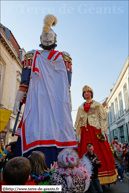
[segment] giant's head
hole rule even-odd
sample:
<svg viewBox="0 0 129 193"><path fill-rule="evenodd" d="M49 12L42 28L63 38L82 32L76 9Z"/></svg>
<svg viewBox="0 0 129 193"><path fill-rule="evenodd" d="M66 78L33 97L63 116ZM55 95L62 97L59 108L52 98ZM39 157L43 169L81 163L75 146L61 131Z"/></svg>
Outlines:
<svg viewBox="0 0 129 193"><path fill-rule="evenodd" d="M44 49L50 50L55 48L58 45L54 44L56 43L56 39L57 35L56 34L51 28L51 26L55 26L57 23L57 19L54 15L48 14L50 15L46 15L46 17L44 19L44 24L42 33L40 37L40 43L41 41L40 47L42 47Z"/></svg>

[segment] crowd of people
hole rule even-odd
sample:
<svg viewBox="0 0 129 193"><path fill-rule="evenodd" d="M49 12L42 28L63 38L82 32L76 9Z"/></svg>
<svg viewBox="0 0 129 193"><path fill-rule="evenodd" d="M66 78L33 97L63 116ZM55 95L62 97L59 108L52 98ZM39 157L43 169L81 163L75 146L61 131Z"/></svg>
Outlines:
<svg viewBox="0 0 129 193"><path fill-rule="evenodd" d="M74 148L65 148L59 153L57 158L57 162L53 162L49 168L47 167L44 154L40 151L33 151L31 155L27 158L18 156L19 157L13 157L14 152L15 148L16 142L12 142L8 145L4 145L2 136L0 140L1 149L4 151L0 153L1 184L2 185L62 185L62 192L81 192L88 191L92 193L103 192L103 188L100 184L98 176L99 170L101 167L101 161L95 153L94 155L94 148L92 144L87 144L87 152L83 156L81 160L79 157L77 151L78 147ZM128 172L126 173L129 174L129 146L127 142L123 143L119 143L115 140L111 143L109 145L113 154L116 166L118 173L118 178L122 183L124 176L124 172Z"/></svg>
<svg viewBox="0 0 129 193"><path fill-rule="evenodd" d="M109 143L110 147L114 157L117 170L118 170L118 177L120 181L121 182L122 182L124 177L124 173L127 173L125 174L129 175L129 146L126 140L124 143L119 143L115 140L111 143Z"/></svg>
<svg viewBox="0 0 129 193"><path fill-rule="evenodd" d="M87 191L90 185L90 182L92 174L92 163L91 163L89 158L87 157L88 158L79 159L79 157L77 151L72 148L65 148L59 153L57 158L57 162L53 162L53 164L51 164L50 168L47 167L44 154L40 151L33 151L31 155L27 158L21 156L13 157L14 155L15 146L16 142L11 143L6 147L10 147L10 149L7 153L6 148L4 145L3 139L1 137L1 148L3 144L3 148L4 154L1 153L0 158L1 179L0 184L1 182L1 192L2 190L2 185L61 185L62 187L62 191L60 192L82 192ZM88 152L89 151L89 147L87 147Z"/></svg>

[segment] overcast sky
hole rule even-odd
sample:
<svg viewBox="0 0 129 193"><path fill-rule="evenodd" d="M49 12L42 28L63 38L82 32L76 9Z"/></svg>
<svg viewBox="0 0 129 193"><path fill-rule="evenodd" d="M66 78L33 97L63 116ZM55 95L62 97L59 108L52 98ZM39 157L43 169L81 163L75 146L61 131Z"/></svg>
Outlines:
<svg viewBox="0 0 129 193"><path fill-rule="evenodd" d="M33 49L39 49L40 40L40 36L42 32L43 24L43 20L46 14L52 14L56 16L58 21L57 25L51 28L57 33L57 50L62 51L66 51L71 55L73 62L73 71L71 91L72 95L72 102L73 110L72 115L74 124L78 107L84 102L82 95L82 89L84 85L88 85L94 89L94 100L101 101L110 95L110 90L114 85L127 58L128 54L128 1L56 1L1 1L1 23L8 28L9 28L15 37L21 48L24 48L26 52Z"/></svg>

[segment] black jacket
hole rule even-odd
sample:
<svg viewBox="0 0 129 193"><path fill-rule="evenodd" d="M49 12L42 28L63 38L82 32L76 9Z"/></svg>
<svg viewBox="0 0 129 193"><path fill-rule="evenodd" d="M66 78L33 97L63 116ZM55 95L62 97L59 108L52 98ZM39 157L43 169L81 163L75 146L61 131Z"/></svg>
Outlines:
<svg viewBox="0 0 129 193"><path fill-rule="evenodd" d="M93 171L92 175L92 179L98 178L98 168L101 168L101 163L97 164L96 165L96 161L100 161L99 160L97 155L93 153L93 155L92 155L88 152L83 156L86 156L91 162L93 167L92 171ZM97 156L97 158L94 162L93 164L92 160L95 158L96 158Z"/></svg>
<svg viewBox="0 0 129 193"><path fill-rule="evenodd" d="M126 160L129 162L129 151L127 151L125 155ZM129 163L128 162L128 164L129 164Z"/></svg>

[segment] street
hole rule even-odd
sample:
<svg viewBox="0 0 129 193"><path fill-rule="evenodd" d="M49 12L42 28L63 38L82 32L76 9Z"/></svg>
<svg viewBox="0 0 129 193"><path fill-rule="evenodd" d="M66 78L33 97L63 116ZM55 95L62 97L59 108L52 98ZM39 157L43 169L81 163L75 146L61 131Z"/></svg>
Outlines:
<svg viewBox="0 0 129 193"><path fill-rule="evenodd" d="M108 185L105 185L105 187L103 191L105 193L129 193L129 176L125 175L125 176L122 183L118 181L120 180L117 180L116 184L111 184L109 188ZM86 193L90 193L88 190Z"/></svg>
<svg viewBox="0 0 129 193"><path fill-rule="evenodd" d="M106 184L105 188L106 187L104 190L104 193L110 193L108 192L113 193L129 193L129 177L127 177L127 174L124 178L122 183L118 181L120 180L117 180L116 184L109 185L111 186L109 188Z"/></svg>

